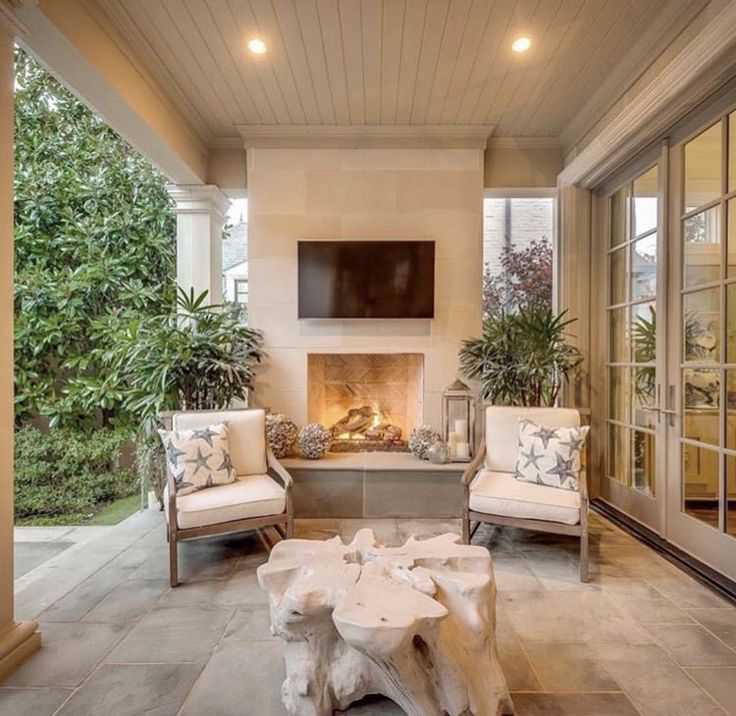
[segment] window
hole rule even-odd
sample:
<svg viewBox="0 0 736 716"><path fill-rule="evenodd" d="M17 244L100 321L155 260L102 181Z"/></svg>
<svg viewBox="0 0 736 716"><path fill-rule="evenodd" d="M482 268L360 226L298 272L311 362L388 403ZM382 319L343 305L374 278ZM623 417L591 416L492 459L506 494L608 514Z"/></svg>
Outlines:
<svg viewBox="0 0 736 716"><path fill-rule="evenodd" d="M502 309L512 310L520 305L531 303L552 306L552 266L554 223L554 198L547 196L504 198L485 198L484 203L483 307L485 316Z"/></svg>
<svg viewBox="0 0 736 716"><path fill-rule="evenodd" d="M224 301L236 304L242 309L241 313L243 322L247 321L248 287L248 240L247 199L237 199L232 201L228 216L228 226L222 249L222 288Z"/></svg>
<svg viewBox="0 0 736 716"><path fill-rule="evenodd" d="M234 282L234 302L242 306L247 306L248 300L248 279L236 279Z"/></svg>

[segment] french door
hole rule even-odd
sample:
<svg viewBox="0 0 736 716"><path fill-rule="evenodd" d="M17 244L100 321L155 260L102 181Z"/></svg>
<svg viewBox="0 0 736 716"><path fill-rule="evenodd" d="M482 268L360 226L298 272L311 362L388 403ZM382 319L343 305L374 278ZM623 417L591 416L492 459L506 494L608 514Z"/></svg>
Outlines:
<svg viewBox="0 0 736 716"><path fill-rule="evenodd" d="M674 308L667 330L671 333L669 352L668 390L675 396L677 411L668 418L667 452L671 459L668 465L666 538L732 579L736 580L736 111L722 113L673 146L671 154L671 260L673 277L670 301Z"/></svg>
<svg viewBox="0 0 736 716"><path fill-rule="evenodd" d="M671 142L645 157L630 171L628 179L601 193L598 203L602 235L606 238L604 320L605 347L604 474L599 487L601 497L732 580L736 580L736 112L732 107L697 126L673 133Z"/></svg>

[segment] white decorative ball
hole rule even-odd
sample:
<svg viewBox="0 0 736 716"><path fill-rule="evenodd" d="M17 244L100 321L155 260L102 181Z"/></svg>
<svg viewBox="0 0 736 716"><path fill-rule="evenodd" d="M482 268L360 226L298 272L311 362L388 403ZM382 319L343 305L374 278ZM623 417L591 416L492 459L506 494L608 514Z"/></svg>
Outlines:
<svg viewBox="0 0 736 716"><path fill-rule="evenodd" d="M275 457L279 459L286 457L291 453L298 436L298 429L296 424L281 413L275 413L266 415L266 431L269 445Z"/></svg>
<svg viewBox="0 0 736 716"><path fill-rule="evenodd" d="M440 434L430 425L425 424L414 428L410 434L408 444L409 448L414 455L421 459L428 459L428 450L434 443L441 440Z"/></svg>
<svg viewBox="0 0 736 716"><path fill-rule="evenodd" d="M332 432L320 424L316 423L312 423L305 426L299 431L298 438L299 450L302 457L308 459L318 459L324 456L329 448L332 441Z"/></svg>

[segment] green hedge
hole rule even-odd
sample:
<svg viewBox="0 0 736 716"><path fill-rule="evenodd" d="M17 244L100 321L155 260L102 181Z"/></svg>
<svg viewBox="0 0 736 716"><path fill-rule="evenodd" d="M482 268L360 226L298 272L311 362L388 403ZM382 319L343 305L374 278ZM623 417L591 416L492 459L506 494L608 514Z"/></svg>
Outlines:
<svg viewBox="0 0 736 716"><path fill-rule="evenodd" d="M127 439L127 435L109 430L101 429L84 432L68 429L53 429L46 433L32 427L24 427L15 432L15 516L18 521L43 521L72 523L83 521L101 504L132 494L137 487L133 469L119 466L123 445Z"/></svg>

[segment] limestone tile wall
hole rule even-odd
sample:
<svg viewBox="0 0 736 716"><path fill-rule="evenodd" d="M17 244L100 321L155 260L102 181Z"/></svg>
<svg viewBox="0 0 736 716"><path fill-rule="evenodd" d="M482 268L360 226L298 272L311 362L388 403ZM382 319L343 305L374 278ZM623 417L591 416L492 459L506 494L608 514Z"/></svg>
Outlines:
<svg viewBox="0 0 736 716"><path fill-rule="evenodd" d="M249 323L265 332L268 359L258 374L253 402L288 414L302 424L307 418L307 354L317 352L420 353L424 355L424 419L440 427L441 391L454 380L457 370L457 354L462 338L479 335L481 323L483 158L482 150L450 149L259 149L248 150L249 238ZM304 321L297 320L297 241L305 239L334 240L394 240L420 239L436 241L436 316L434 320Z"/></svg>

